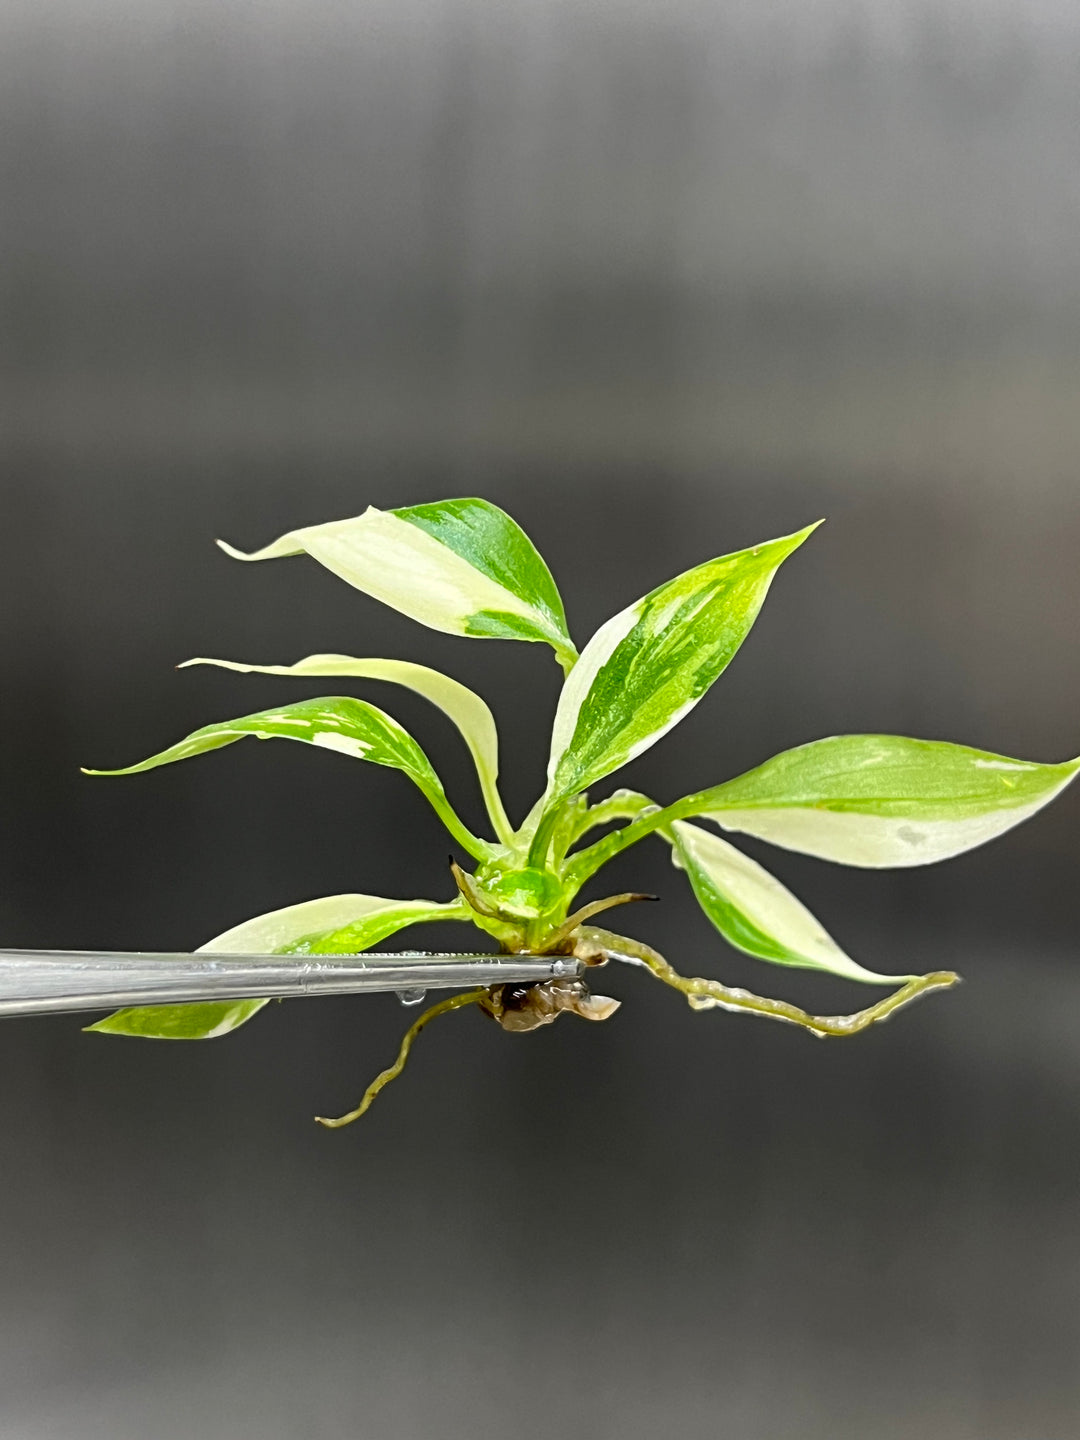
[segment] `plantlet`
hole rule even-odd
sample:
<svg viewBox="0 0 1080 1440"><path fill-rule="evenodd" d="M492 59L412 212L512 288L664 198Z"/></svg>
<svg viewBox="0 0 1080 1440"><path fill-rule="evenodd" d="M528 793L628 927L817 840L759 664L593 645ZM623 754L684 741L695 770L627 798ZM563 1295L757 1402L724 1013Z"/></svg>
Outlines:
<svg viewBox="0 0 1080 1440"><path fill-rule="evenodd" d="M892 976L875 974L848 956L793 894L759 864L699 821L843 864L872 868L929 864L980 845L1032 815L1072 781L1080 761L1038 765L947 743L883 735L842 735L805 743L739 776L663 806L625 788L590 806L587 791L660 739L701 700L745 640L780 565L816 527L706 562L667 582L609 619L578 655L552 575L526 535L506 513L481 499L460 499L384 512L371 508L359 517L291 532L253 555L222 547L236 558L254 561L306 553L350 584L431 628L458 635L543 642L551 646L566 676L554 719L546 789L516 829L506 814L498 789L498 742L492 714L480 697L450 677L416 663L325 654L280 667L201 659L185 663L295 677L346 677L400 684L427 698L455 723L472 754L494 839L478 837L460 820L426 754L394 719L366 701L340 696L306 700L205 727L136 766L93 774L132 774L228 745L246 736L295 740L404 772L425 795L455 842L476 863L472 874L451 863L457 895L446 901L396 900L352 893L308 901L249 920L202 946L203 951L338 954L364 951L411 924L452 919L479 927L506 951L573 955L596 967L615 959L643 967L699 1010L717 1008L781 1019L820 1037L853 1035L927 993L957 984L953 972ZM650 834L665 842L711 924L735 947L772 964L821 970L861 983L897 987L885 998L848 1016L821 1016L708 979L682 976L649 945L587 923L606 909L651 897L627 892L574 907L579 892L611 858ZM406 1033L396 1062L372 1081L356 1110L322 1125L342 1126L362 1115L385 1084L399 1074L422 1027L441 1014L475 1004L508 1031L532 1031L568 1011L593 1021L607 1019L619 1005L576 979L455 994L423 1012ZM223 1036L255 1016L267 999L122 1009L89 1029L173 1040ZM617 826L588 844L590 830Z"/></svg>

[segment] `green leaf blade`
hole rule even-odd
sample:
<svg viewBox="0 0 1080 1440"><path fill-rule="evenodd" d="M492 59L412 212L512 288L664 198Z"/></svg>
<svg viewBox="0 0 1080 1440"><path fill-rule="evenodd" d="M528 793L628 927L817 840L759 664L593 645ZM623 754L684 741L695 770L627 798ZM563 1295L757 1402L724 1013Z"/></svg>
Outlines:
<svg viewBox="0 0 1080 1440"><path fill-rule="evenodd" d="M112 1013L94 1024L84 1027L84 1031L160 1040L203 1040L219 1038L236 1030L253 1018L268 1004L270 1000L257 998L225 1001L125 1008Z"/></svg>
<svg viewBox="0 0 1080 1440"><path fill-rule="evenodd" d="M756 958L779 965L818 970L863 983L888 984L907 981L916 977L877 974L863 967L846 954L811 913L783 884L755 861L719 837L683 821L671 826L674 865L685 871L703 912L729 943Z"/></svg>
<svg viewBox="0 0 1080 1440"><path fill-rule="evenodd" d="M468 920L468 910L460 900L445 903L423 900L402 901L360 894L344 894L311 900L260 915L229 929L200 947L197 953L270 954L303 953L307 954L358 953L412 924L441 920ZM265 997L211 1002L122 1008L85 1028L92 1032L171 1040L214 1039L233 1032L270 1003Z"/></svg>
<svg viewBox="0 0 1080 1440"><path fill-rule="evenodd" d="M84 773L110 776L135 774L214 750L249 736L262 740L281 738L299 741L404 772L420 789L453 837L474 857L485 860L492 850L490 843L477 838L466 828L448 801L444 788L426 755L404 728L379 708L351 697L320 697L203 727L169 748L133 765L113 770L88 769Z"/></svg>
<svg viewBox="0 0 1080 1440"><path fill-rule="evenodd" d="M1059 794L1080 770L1080 759L1057 764L1027 762L950 743L883 735L834 736L786 751L745 774L692 798L684 813L705 816L727 830L751 834L782 847L861 868L907 867L938 862L985 843L1030 817Z"/></svg>
<svg viewBox="0 0 1080 1440"><path fill-rule="evenodd" d="M572 652L563 601L548 567L525 532L502 509L480 498L472 497L398 509L388 512L425 532L508 592L545 621L543 637L525 633L532 617L512 613L480 612L473 616L465 633L523 639L544 638L561 650Z"/></svg>
<svg viewBox="0 0 1080 1440"><path fill-rule="evenodd" d="M511 830L498 792L499 750L497 730L492 712L483 699L463 684L431 668L410 662L376 658L360 658L336 654L315 654L290 665L254 665L202 657L186 661L180 668L197 665L208 665L244 673L259 673L301 678L344 676L388 682L403 686L421 695L441 710L459 730L472 756L491 817L504 842L510 838Z"/></svg>
<svg viewBox="0 0 1080 1440"><path fill-rule="evenodd" d="M778 567L817 527L812 525L796 534L707 562L661 586L609 620L589 642L563 688L555 720L549 766L549 799L552 804L597 782L651 746L694 707L734 657L754 622Z"/></svg>
<svg viewBox="0 0 1080 1440"><path fill-rule="evenodd" d="M421 788L442 787L430 763L412 737L388 715L376 707L352 697L320 697L205 726L170 747L135 764L112 770L88 770L89 775L131 775L214 750L248 737L264 740L278 738L299 741L407 772Z"/></svg>
<svg viewBox="0 0 1080 1440"><path fill-rule="evenodd" d="M542 641L551 645L565 667L572 664L577 654L567 630L562 601L547 566L527 536L505 512L483 500L469 498L383 512L371 506L361 516L292 531L257 552L246 553L218 541L233 558L253 561L306 553L354 587L431 628L450 634Z"/></svg>

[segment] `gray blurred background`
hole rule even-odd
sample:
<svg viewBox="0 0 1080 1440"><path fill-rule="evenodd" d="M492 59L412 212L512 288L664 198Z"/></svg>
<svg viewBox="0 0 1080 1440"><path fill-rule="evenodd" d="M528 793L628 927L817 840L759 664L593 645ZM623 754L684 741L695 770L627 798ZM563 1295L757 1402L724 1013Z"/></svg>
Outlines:
<svg viewBox="0 0 1080 1440"><path fill-rule="evenodd" d="M0 944L188 949L250 914L322 893L448 896L444 835L402 776L292 746L246 746L131 780L88 780L76 766L127 764L210 720L341 687L170 669L193 653L281 663L316 650L395 655L443 666L490 698L503 728L506 797L520 814L538 789L559 672L541 648L436 636L357 595L307 561L241 568L212 548L215 534L250 549L292 525L474 492L511 509L553 564L577 637L678 569L826 516L829 522L782 572L750 641L706 703L621 778L665 799L720 780L788 745L845 729L908 732L1051 761L1080 750L1080 149L1080 11L1052 0L711 0L262 0L4 0L0 5L0 526ZM328 1135L310 1117L347 1108L393 1052L407 1017L391 998L278 1006L232 1038L190 1047L82 1036L75 1020L7 1022L0 1037L0 1429L5 1440L477 1440L675 1436L693 1440L1066 1440L1080 1433L1080 980L1076 973L1078 796L1073 793L1021 831L939 869L870 874L773 851L770 862L855 956L881 971L957 967L970 983L857 1040L823 1047L786 1028L698 1014L633 970L605 978L626 1003L615 1022L510 1038L468 1012L430 1030L406 1073L358 1128ZM626 919L680 965L828 1009L855 1008L873 992L753 963L724 949L656 845L625 856L605 888L657 889L665 903ZM476 824L479 810L457 736L422 701L367 685L421 740Z"/></svg>

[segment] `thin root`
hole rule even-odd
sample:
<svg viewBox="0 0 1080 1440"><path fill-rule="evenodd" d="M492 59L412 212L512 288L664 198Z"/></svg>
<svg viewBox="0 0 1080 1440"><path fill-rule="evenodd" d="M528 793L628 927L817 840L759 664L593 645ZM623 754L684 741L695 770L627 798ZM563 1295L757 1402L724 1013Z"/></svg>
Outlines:
<svg viewBox="0 0 1080 1440"><path fill-rule="evenodd" d="M660 896L639 892L622 892L587 904L576 911L554 931L545 937L543 941L545 953L553 952L573 935L573 933L584 921L605 910L628 903L647 901L654 902L659 900Z"/></svg>
<svg viewBox="0 0 1080 1440"><path fill-rule="evenodd" d="M439 1016L478 1002L488 994L486 987L475 990L455 995L428 1008L416 1019L403 1036L397 1057L393 1064L379 1073L367 1088L358 1106L351 1112L337 1118L315 1117L317 1123L327 1128L340 1128L351 1123L364 1115L383 1088L402 1073L415 1039L430 1022Z"/></svg>
<svg viewBox="0 0 1080 1440"><path fill-rule="evenodd" d="M914 978L892 994L872 1006L849 1015L815 1016L788 1002L760 997L743 989L728 987L714 980L682 976L656 951L642 942L599 929L586 928L575 953L588 962L601 953L607 958L645 966L658 979L684 994L692 1008L699 1010L717 1008L760 1015L800 1026L819 1038L842 1037L857 1033L886 1018L923 995L950 988L962 982L955 972L941 971Z"/></svg>

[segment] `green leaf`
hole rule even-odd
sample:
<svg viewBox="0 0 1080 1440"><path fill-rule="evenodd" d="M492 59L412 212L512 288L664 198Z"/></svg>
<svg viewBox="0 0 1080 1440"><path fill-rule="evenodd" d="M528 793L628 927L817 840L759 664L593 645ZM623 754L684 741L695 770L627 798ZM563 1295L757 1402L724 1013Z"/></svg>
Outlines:
<svg viewBox="0 0 1080 1440"><path fill-rule="evenodd" d="M200 1040L218 1038L232 1032L250 1020L270 1002L266 999L256 998L214 1002L134 1007L118 1010L92 1025L83 1028L87 1031L154 1039L177 1040Z"/></svg>
<svg viewBox="0 0 1080 1440"><path fill-rule="evenodd" d="M88 774L123 775L139 773L223 747L250 736L263 740L281 738L304 742L350 756L405 771L422 787L439 786L438 778L419 746L398 723L375 706L351 697L319 697L202 727L168 748L134 765L112 770L87 770Z"/></svg>
<svg viewBox="0 0 1080 1440"><path fill-rule="evenodd" d="M564 685L555 718L549 767L549 806L597 782L651 746L693 708L730 662L754 623L779 564L807 538L816 525L795 534L702 564L661 586L609 620L592 638Z"/></svg>
<svg viewBox="0 0 1080 1440"><path fill-rule="evenodd" d="M916 977L879 975L868 970L847 956L805 906L761 865L719 837L683 821L672 826L673 864L686 871L698 903L718 931L735 947L759 959L786 966L822 970L856 981L883 984L906 981Z"/></svg>
<svg viewBox="0 0 1080 1440"><path fill-rule="evenodd" d="M356 893L348 893L302 902L246 920L203 945L198 952L246 954L332 953L361 952L411 924L443 920L469 919L468 908L459 897L447 903L421 899L403 900ZM352 943L340 943L346 931Z"/></svg>
<svg viewBox="0 0 1080 1440"><path fill-rule="evenodd" d="M1080 759L1057 764L1026 762L954 744L883 735L848 735L819 740L782 753L741 776L678 804L680 813L706 816L727 830L749 833L782 847L851 865L872 868L913 866L942 860L984 843L1025 820L1052 800L1076 776Z"/></svg>
<svg viewBox="0 0 1080 1440"><path fill-rule="evenodd" d="M423 900L407 901L380 901L373 897L345 897L370 901L373 908L370 912L345 921L314 929L279 947L278 953L293 954L349 954L362 952L408 925L445 920L455 920L471 923L471 911L462 899L441 903Z"/></svg>
<svg viewBox="0 0 1080 1440"><path fill-rule="evenodd" d="M198 953L269 954L280 953L359 953L411 924L437 920L468 920L468 909L460 900L444 903L422 900L403 901L358 894L345 894L312 900L269 912L241 923L201 946ZM162 1039L205 1039L221 1037L245 1023L270 1002L266 999L254 998L205 1003L133 1007L115 1012L85 1029L98 1032Z"/></svg>
<svg viewBox="0 0 1080 1440"><path fill-rule="evenodd" d="M292 531L261 550L247 554L219 541L226 553L243 560L263 560L305 552L357 588L431 628L452 634L549 642L564 666L572 665L577 655L568 633L561 598L546 564L521 528L499 508L481 499L468 498L383 512L371 506L358 517Z"/></svg>
<svg viewBox="0 0 1080 1440"><path fill-rule="evenodd" d="M492 820L504 841L511 839L511 831L497 788L498 764L498 738L494 719L488 706L477 694L459 682L429 667L404 661L358 658L334 654L316 654L288 666L247 664L201 657L184 662L179 668L197 665L209 665L245 673L261 673L295 677L346 676L397 683L421 695L442 710L460 731L472 755Z"/></svg>
<svg viewBox="0 0 1080 1440"><path fill-rule="evenodd" d="M406 731L383 710L352 697L321 697L202 727L174 745L134 765L113 770L85 770L91 775L123 775L139 773L229 745L249 735L261 740L277 738L296 740L405 772L423 792L453 836L476 858L486 858L492 847L470 833L451 808L440 780L423 751Z"/></svg>

